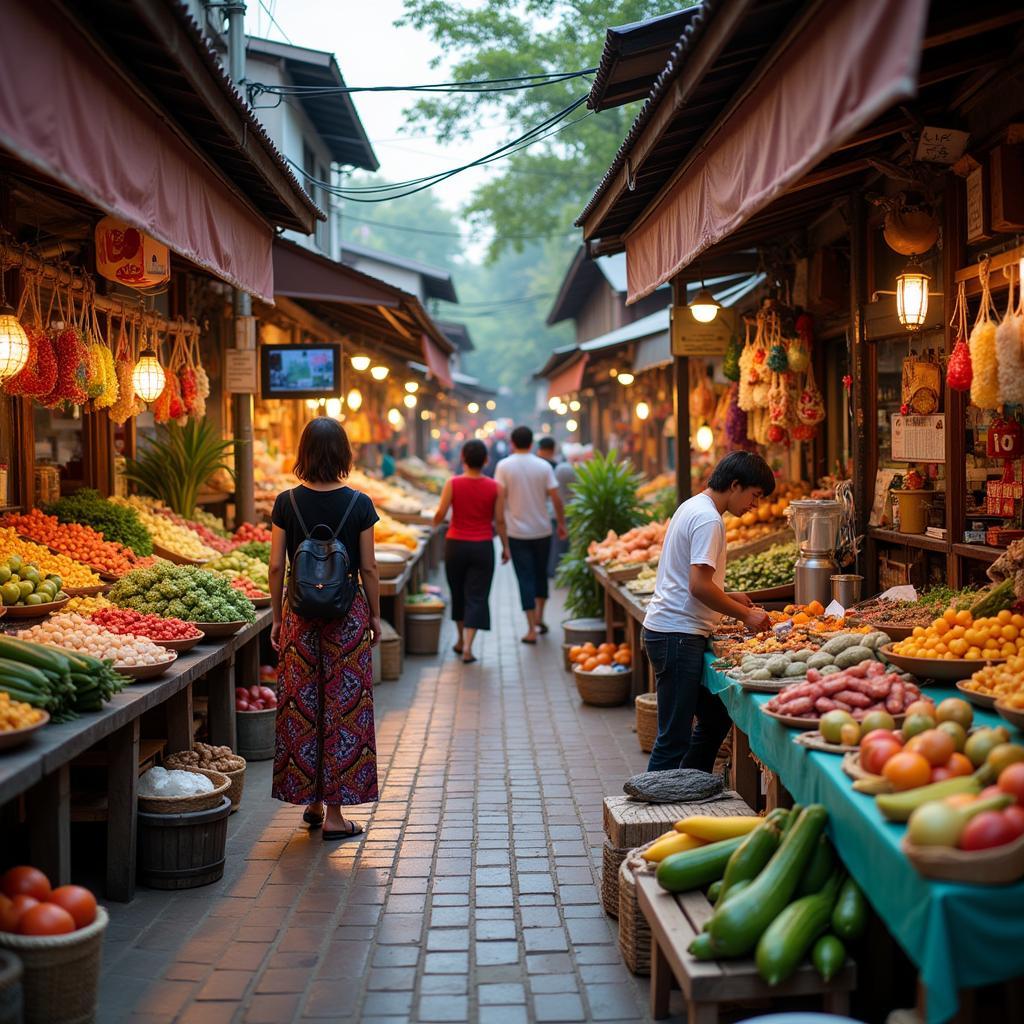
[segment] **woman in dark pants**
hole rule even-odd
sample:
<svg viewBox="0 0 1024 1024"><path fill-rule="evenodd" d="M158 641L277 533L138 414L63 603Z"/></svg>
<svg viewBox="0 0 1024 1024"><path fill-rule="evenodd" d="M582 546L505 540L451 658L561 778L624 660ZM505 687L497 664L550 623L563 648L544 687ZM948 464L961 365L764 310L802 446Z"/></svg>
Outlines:
<svg viewBox="0 0 1024 1024"><path fill-rule="evenodd" d="M433 522L439 526L451 508L452 516L445 544L445 566L452 602L452 616L458 628L458 639L453 649L466 665L476 661L471 649L478 629L490 629L489 595L495 564L493 538L496 532L502 541L502 563L509 561L509 548L504 519L504 495L502 487L482 472L487 459L487 449L481 440L471 440L464 444L461 455L464 472L446 481Z"/></svg>

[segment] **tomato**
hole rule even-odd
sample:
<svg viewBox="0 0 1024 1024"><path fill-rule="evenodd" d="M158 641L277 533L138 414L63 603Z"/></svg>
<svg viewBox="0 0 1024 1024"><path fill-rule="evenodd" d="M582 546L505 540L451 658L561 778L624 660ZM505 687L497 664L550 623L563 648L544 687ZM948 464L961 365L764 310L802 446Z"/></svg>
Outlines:
<svg viewBox="0 0 1024 1024"><path fill-rule="evenodd" d="M1024 807L1024 763L1014 763L1006 767L999 775L997 784L1000 791L1008 793L1015 796L1018 805Z"/></svg>
<svg viewBox="0 0 1024 1024"><path fill-rule="evenodd" d="M987 811L979 814L970 820L964 828L958 844L961 849L968 851L985 850L1003 845L1015 838L1013 824L1005 819L1003 813L996 811Z"/></svg>
<svg viewBox="0 0 1024 1024"><path fill-rule="evenodd" d="M40 902L50 897L51 887L45 874L36 868L29 866L18 866L9 869L0 879L0 891L12 898L20 894L28 894Z"/></svg>
<svg viewBox="0 0 1024 1024"><path fill-rule="evenodd" d="M902 735L898 731L894 732L886 729L874 729L865 734L860 741L860 747L863 750L865 744L869 744L880 740L895 741L902 747L903 741Z"/></svg>
<svg viewBox="0 0 1024 1024"><path fill-rule="evenodd" d="M1010 826L1014 833L1014 839L1024 834L1024 807L1017 805L1012 805L1002 811L1004 819Z"/></svg>
<svg viewBox="0 0 1024 1024"><path fill-rule="evenodd" d="M244 712L250 710L250 705L248 701L240 699L236 699L235 704L236 712Z"/></svg>
<svg viewBox="0 0 1024 1024"><path fill-rule="evenodd" d="M0 908L0 930L10 932L16 932L19 921L24 912L39 903L35 898L26 894L20 894L11 899L3 897L6 902L6 906Z"/></svg>
<svg viewBox="0 0 1024 1024"><path fill-rule="evenodd" d="M952 772L947 766L939 766L931 768L931 773L930 782L934 783L946 780L954 776Z"/></svg>
<svg viewBox="0 0 1024 1024"><path fill-rule="evenodd" d="M86 888L75 885L65 885L53 890L49 901L65 909L73 918L76 928L82 928L90 924L96 919L97 903L93 894Z"/></svg>
<svg viewBox="0 0 1024 1024"><path fill-rule="evenodd" d="M955 745L951 736L944 732L937 729L930 729L913 736L906 745L906 749L919 753L934 767L945 766L955 751Z"/></svg>
<svg viewBox="0 0 1024 1024"><path fill-rule="evenodd" d="M901 745L890 737L890 740L879 739L866 745L862 743L860 754L862 767L867 771L873 774L883 774L883 769L887 762L902 751Z"/></svg>
<svg viewBox="0 0 1024 1024"><path fill-rule="evenodd" d="M259 687L260 693L260 697L265 703L272 702L276 702L276 694L270 687L264 686Z"/></svg>
<svg viewBox="0 0 1024 1024"><path fill-rule="evenodd" d="M910 751L900 751L888 759L883 766L882 774L892 785L896 791L903 791L919 787L930 783L932 767L923 755Z"/></svg>
<svg viewBox="0 0 1024 1024"><path fill-rule="evenodd" d="M75 921L69 912L62 907L49 902L41 902L25 911L18 923L18 934L33 935L39 936L71 933L75 930Z"/></svg>

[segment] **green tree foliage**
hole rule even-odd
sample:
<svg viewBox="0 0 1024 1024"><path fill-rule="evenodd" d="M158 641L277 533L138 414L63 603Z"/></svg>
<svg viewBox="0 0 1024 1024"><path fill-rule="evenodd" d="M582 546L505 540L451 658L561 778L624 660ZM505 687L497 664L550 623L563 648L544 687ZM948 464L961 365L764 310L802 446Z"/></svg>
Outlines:
<svg viewBox="0 0 1024 1024"><path fill-rule="evenodd" d="M445 65L452 80L465 81L577 70L598 65L607 28L640 20L686 6L687 0L485 0L470 4L439 0L405 0L406 13L399 23L427 32L439 48L436 66ZM464 212L473 220L487 224L495 231L489 252L492 260L507 248L523 249L527 241L522 235L563 236L602 177L636 113L636 104L588 115L584 106L573 112L567 120L583 120L493 165L497 172L476 189ZM510 139L559 112L590 89L590 79L582 79L514 92L442 95L420 100L407 111L411 123L431 127L441 140L471 137L476 129L498 116L508 120Z"/></svg>

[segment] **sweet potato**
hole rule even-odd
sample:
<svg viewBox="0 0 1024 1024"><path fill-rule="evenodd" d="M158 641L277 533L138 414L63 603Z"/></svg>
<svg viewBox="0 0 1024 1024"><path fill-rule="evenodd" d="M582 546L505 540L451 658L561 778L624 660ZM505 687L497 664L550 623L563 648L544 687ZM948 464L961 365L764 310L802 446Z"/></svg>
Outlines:
<svg viewBox="0 0 1024 1024"><path fill-rule="evenodd" d="M893 685L885 702L886 710L893 715L901 714L904 710L905 683L901 680L897 680Z"/></svg>
<svg viewBox="0 0 1024 1024"><path fill-rule="evenodd" d="M862 693L848 688L836 694L835 699L855 708L866 708L872 704L872 698Z"/></svg>

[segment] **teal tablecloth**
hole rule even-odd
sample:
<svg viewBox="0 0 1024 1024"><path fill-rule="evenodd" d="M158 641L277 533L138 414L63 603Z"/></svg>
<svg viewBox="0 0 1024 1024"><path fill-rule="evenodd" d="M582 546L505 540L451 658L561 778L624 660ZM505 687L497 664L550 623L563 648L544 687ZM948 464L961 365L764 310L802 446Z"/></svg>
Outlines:
<svg viewBox="0 0 1024 1024"><path fill-rule="evenodd" d="M793 742L795 731L780 725L759 711L769 695L748 692L711 667L714 658L707 654L704 684L723 699L735 724L747 735L752 750L766 766L776 773L795 800L803 804L818 802L828 807L832 837L846 865L889 930L916 966L927 991L927 1024L938 1024L951 1018L958 1008L958 990L992 984L1024 975L1024 882L991 887L929 881L919 876L898 847L905 827L885 822L871 797L855 792L840 766L841 757L808 749ZM1005 724L995 714L976 710L976 721L986 724Z"/></svg>

